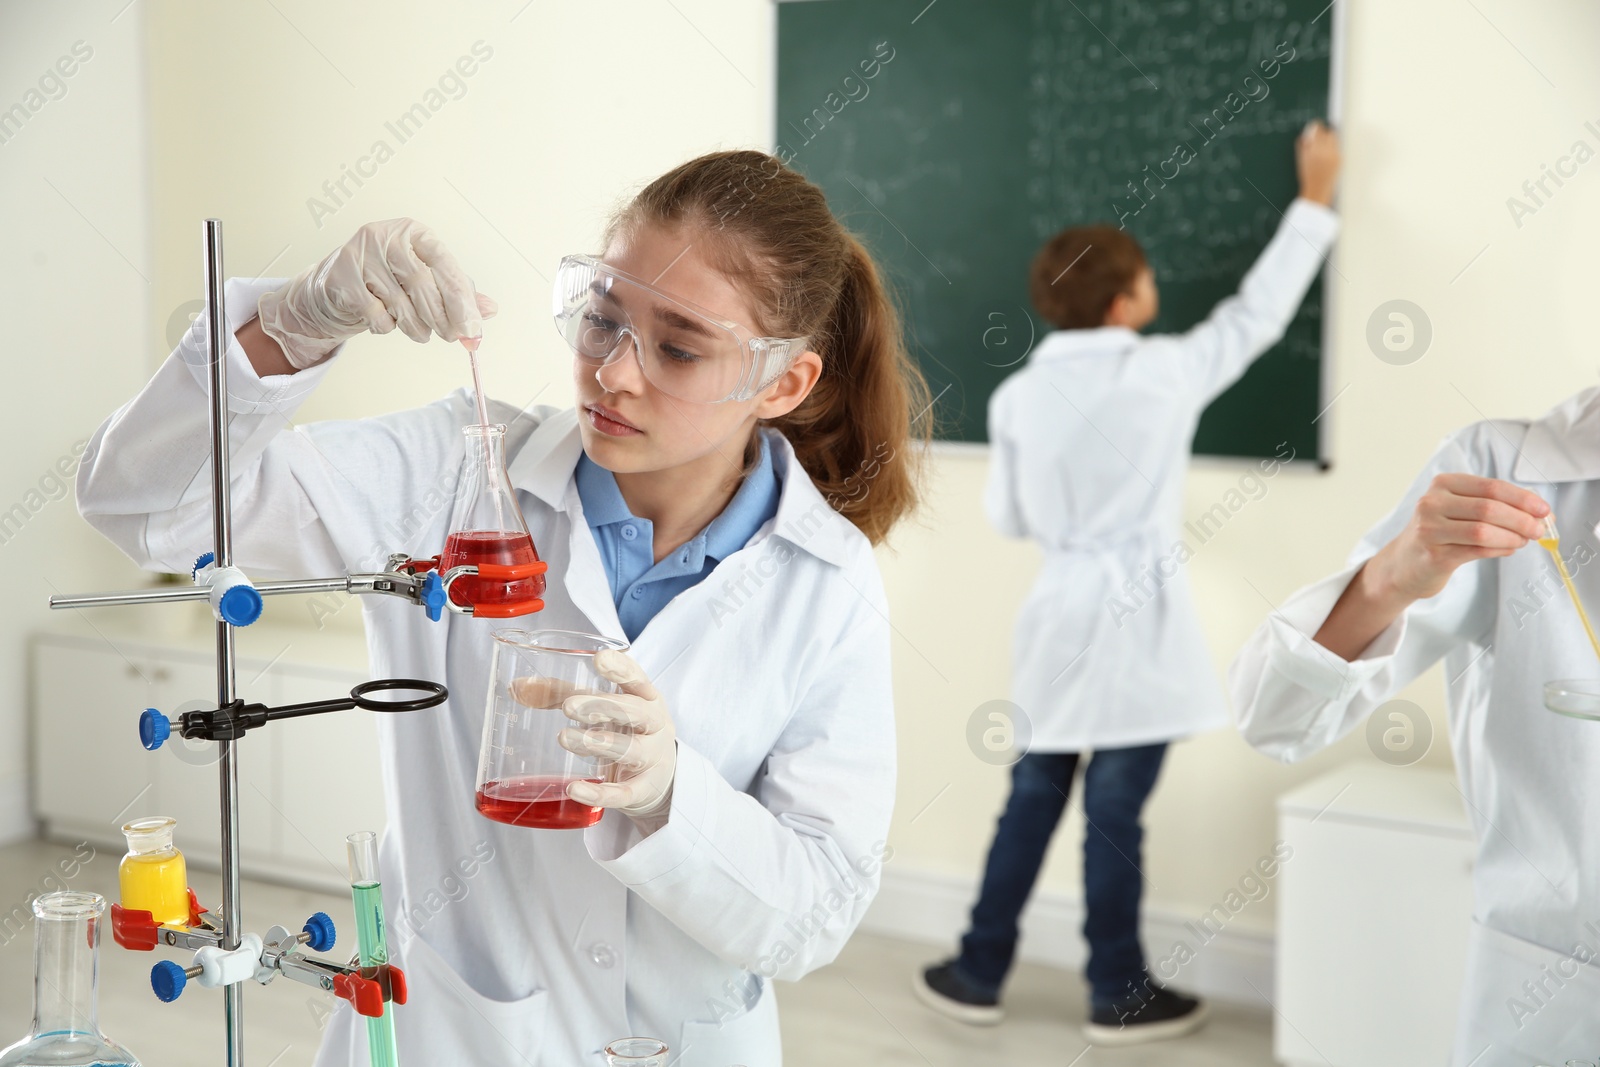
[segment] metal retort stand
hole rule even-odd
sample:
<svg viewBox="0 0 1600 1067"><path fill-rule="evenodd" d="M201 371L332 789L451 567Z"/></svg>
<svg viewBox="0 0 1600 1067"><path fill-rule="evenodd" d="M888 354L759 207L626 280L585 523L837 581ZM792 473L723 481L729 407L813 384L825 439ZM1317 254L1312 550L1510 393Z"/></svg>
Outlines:
<svg viewBox="0 0 1600 1067"><path fill-rule="evenodd" d="M233 565L226 355L231 337L223 297L222 227L219 219L204 220L204 273L210 413L211 484L214 550L196 561L193 587L51 597L50 607L61 609L208 600L216 618L217 708L184 713L175 724L154 708L144 712L138 728L145 749L158 749L176 727L181 736L217 744L221 830L221 911L205 911L190 889L188 924L156 923L151 912L112 906L113 935L126 949L151 950L158 944L195 953L191 967L163 960L152 971L152 986L160 1000L175 1000L190 979L223 991L228 1067L243 1067L243 993L247 979L265 985L279 975L335 993L369 1018L382 1016L388 1003L405 1003L405 979L397 967L361 968L356 960L344 964L305 955L302 944L319 953L332 950L336 936L331 920L322 912L311 917L297 934L275 925L264 937L243 932L241 919L238 744L248 732L280 719L355 709L389 713L411 712L439 706L448 697L444 685L423 680L383 679L362 683L346 697L274 708L244 702L237 694L234 627L252 623L261 615L263 596L339 591L400 596L421 607L436 622L444 610L474 615L474 608L451 600L451 585L464 576L511 580L544 573L545 564L461 566L440 572L437 560L413 560L403 555L390 556L387 571L321 579L253 583ZM413 693L412 699L388 699L385 692Z"/></svg>

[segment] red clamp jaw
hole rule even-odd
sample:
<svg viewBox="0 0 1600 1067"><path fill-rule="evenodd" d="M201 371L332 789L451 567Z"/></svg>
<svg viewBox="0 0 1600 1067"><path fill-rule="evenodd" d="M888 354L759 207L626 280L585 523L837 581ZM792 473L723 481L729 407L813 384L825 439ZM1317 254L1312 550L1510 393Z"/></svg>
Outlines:
<svg viewBox="0 0 1600 1067"><path fill-rule="evenodd" d="M407 1000L407 985L404 973L400 968L387 964L379 966L376 979L383 990L385 1001L391 1001L397 1005L404 1005Z"/></svg>
<svg viewBox="0 0 1600 1067"><path fill-rule="evenodd" d="M161 924L155 922L151 911L126 909L119 903L113 903L110 908L114 940L124 948L136 951L148 951L154 949L158 943ZM193 889L188 889L187 893L189 908L188 930L200 930L207 927L203 917L206 913L199 903Z"/></svg>
<svg viewBox="0 0 1600 1067"><path fill-rule="evenodd" d="M114 940L124 948L136 951L152 951L157 946L159 925L154 922L151 911L125 909L118 903L113 903L110 908Z"/></svg>
<svg viewBox="0 0 1600 1067"><path fill-rule="evenodd" d="M391 559L391 568L401 573L416 575L434 571L440 573L447 598L447 607L451 612L480 618L513 618L542 611L545 605L542 599L548 565L544 560L515 564L478 564L452 568L448 571L442 570L440 555L425 559ZM507 589L514 583L523 583L528 596L512 600L474 601L466 591L483 588L480 583L499 583ZM462 581L466 585L457 588Z"/></svg>
<svg viewBox="0 0 1600 1067"><path fill-rule="evenodd" d="M384 1014L386 1001L401 1005L406 1004L407 988L405 977L401 969L388 965L371 969L376 973L371 977L353 973L336 976L333 980L333 991L335 995L350 1002L358 1014L371 1018L379 1018Z"/></svg>

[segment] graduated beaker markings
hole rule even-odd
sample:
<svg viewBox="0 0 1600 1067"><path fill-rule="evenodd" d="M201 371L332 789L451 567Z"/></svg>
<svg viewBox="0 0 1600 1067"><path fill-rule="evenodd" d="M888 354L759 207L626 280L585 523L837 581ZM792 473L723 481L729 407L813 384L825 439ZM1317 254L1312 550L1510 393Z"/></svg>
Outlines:
<svg viewBox="0 0 1600 1067"><path fill-rule="evenodd" d="M570 799L566 791L573 782L606 782L614 761L575 754L558 743L559 731L573 724L561 710L564 700L577 693L617 693L617 687L594 669L594 654L604 649L624 650L627 644L597 635L558 630L528 631L510 629L495 631L486 713L474 802L477 811L492 820L514 826L547 829L580 829L597 823L604 809Z"/></svg>

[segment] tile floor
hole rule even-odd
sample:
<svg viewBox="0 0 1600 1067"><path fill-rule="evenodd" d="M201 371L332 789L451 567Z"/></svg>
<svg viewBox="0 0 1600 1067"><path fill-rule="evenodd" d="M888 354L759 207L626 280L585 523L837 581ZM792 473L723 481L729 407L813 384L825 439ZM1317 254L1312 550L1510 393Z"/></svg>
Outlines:
<svg viewBox="0 0 1600 1067"><path fill-rule="evenodd" d="M998 1028L972 1028L938 1017L913 999L908 979L915 966L938 955L930 946L859 934L835 963L794 984L779 984L787 1067L994 1067L1038 1064L1054 1067L1271 1067L1271 1021L1268 1013L1217 1004L1209 1026L1192 1038L1126 1050L1090 1050L1077 1034L1084 1012L1084 986L1076 974L1034 965L1021 965L1008 986L1008 1020ZM102 1029L136 1053L148 1067L196 1067L220 1063L221 1011L216 992L192 986L175 1004L161 1004L149 993L148 968L161 955L127 952L111 941L108 929L101 953L100 1010ZM331 997L280 978L265 989L252 987L246 998L247 1056L264 1067L298 1067L311 1063ZM262 931L274 923L289 925L318 910L326 910L343 929L349 922L349 899L247 880L244 895L246 929ZM17 936L0 927L0 1046L24 1035L31 1017L32 927ZM0 917L9 914L71 848L35 842L0 849ZM117 855L101 848L70 885L115 899ZM195 870L190 880L204 902L217 901L217 876Z"/></svg>

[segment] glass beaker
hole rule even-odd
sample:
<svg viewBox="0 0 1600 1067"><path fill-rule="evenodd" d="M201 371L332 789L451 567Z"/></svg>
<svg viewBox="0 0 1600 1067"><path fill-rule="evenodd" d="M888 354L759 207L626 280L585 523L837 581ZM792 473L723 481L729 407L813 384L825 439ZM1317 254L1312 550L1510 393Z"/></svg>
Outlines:
<svg viewBox="0 0 1600 1067"><path fill-rule="evenodd" d="M97 1018L97 971L100 923L107 904L97 893L55 892L34 899L35 943L34 1015L30 1035L0 1052L0 1067L75 1067L79 1065L139 1065L137 1058L99 1032Z"/></svg>
<svg viewBox="0 0 1600 1067"><path fill-rule="evenodd" d="M465 565L515 565L537 563L539 558L507 476L504 455L505 424L464 426L466 452L462 486L457 495L446 542L438 562L441 576L454 567ZM450 599L455 605L474 608L480 617L511 617L539 610L546 582L542 574L510 580L472 575L461 576L450 587Z"/></svg>
<svg viewBox="0 0 1600 1067"><path fill-rule="evenodd" d="M627 1037L611 1042L604 1049L608 1067L667 1067L669 1050L665 1043L653 1038Z"/></svg>
<svg viewBox="0 0 1600 1067"><path fill-rule="evenodd" d="M130 848L119 865L120 903L124 909L150 912L155 923L185 926L190 922L185 859L173 842L176 820L169 817L150 817L133 820L121 827Z"/></svg>
<svg viewBox="0 0 1600 1067"><path fill-rule="evenodd" d="M606 649L625 651L629 644L597 635L571 631L503 629L493 632L494 646L475 798L477 810L489 819L517 826L554 829L580 829L599 822L603 809L572 800L565 794L569 783L579 780L594 782L606 781L613 762L577 755L558 744L558 731L576 724L560 710L563 700L576 692L617 693L618 687L594 671L594 653Z"/></svg>

